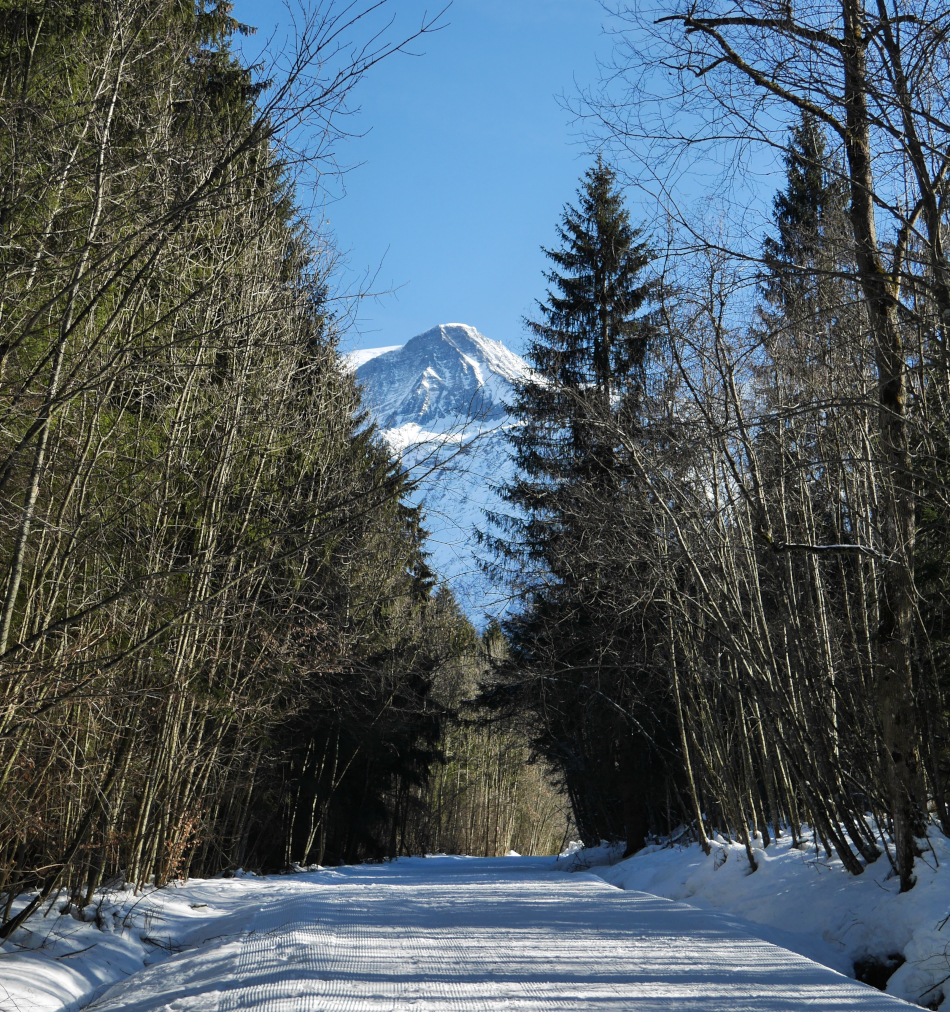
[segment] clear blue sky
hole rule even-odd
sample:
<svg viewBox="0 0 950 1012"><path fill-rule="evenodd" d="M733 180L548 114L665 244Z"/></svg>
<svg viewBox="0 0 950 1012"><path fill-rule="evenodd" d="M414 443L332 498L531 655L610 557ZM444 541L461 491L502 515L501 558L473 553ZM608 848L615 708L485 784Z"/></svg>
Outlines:
<svg viewBox="0 0 950 1012"><path fill-rule="evenodd" d="M340 151L342 161L361 164L346 175L346 194L327 208L327 216L354 274L380 267L376 288L400 290L373 303L365 302L358 330L347 341L346 348L398 344L438 323L464 322L520 351L524 340L520 319L544 293L542 246L555 243L554 227L565 201L573 201L578 179L590 162L556 97L597 80L597 55L608 55L611 42L601 33L602 9L596 0L455 0L444 18L446 28L414 45L423 56L395 55L371 71L356 94L361 115L348 126L366 135L347 141ZM286 37L289 19L278 0L235 0L233 16L260 29L250 48L276 29L275 42ZM406 0L391 0L397 30L411 31L427 8L431 15L442 5Z"/></svg>

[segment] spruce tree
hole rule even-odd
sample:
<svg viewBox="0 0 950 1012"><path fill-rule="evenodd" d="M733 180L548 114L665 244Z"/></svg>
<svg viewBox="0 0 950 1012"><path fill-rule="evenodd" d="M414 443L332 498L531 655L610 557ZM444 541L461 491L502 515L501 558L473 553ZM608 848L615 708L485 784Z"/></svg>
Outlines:
<svg viewBox="0 0 950 1012"><path fill-rule="evenodd" d="M653 284L641 276L652 258L642 230L632 226L612 169L600 159L583 177L576 206L566 205L557 230L560 246L543 250L555 267L544 275L550 286L546 301L538 301L539 318L524 321L533 338L526 356L534 370L517 388L512 411L521 423L510 435L519 477L502 492L523 518L507 526L510 536L497 545L505 556L519 555L519 565L527 559L565 581L572 577L564 568L563 538L566 519L576 514L589 482L608 483L615 464L608 423L633 416L652 328L648 315L638 315L650 298Z"/></svg>
<svg viewBox="0 0 950 1012"><path fill-rule="evenodd" d="M531 479L562 478L567 465L576 476L589 475L594 459L604 464L603 439L598 437L597 415L634 398L639 387L651 327L637 315L651 294L651 284L640 276L652 258L642 230L632 226L612 169L599 159L583 178L576 206L566 205L557 230L560 247L543 250L555 267L544 275L550 287L545 301L538 301L539 318L524 321L533 338L527 356L541 382L531 380L518 387L515 411L527 424L514 441L520 468Z"/></svg>
<svg viewBox="0 0 950 1012"><path fill-rule="evenodd" d="M792 128L784 160L786 185L773 199L773 218L777 235L766 237L763 244L763 258L766 269L762 279L762 292L772 309L796 320L834 306L838 308L855 300L841 298L840 277L845 248L847 193L840 169L829 151L822 126L811 116L805 113Z"/></svg>
<svg viewBox="0 0 950 1012"><path fill-rule="evenodd" d="M650 823L644 794L654 753L633 739L631 728L643 721L624 719L625 708L635 708L637 658L644 652L630 610L618 605L621 564L606 547L605 526L615 522L615 506L634 480L624 469L617 434L635 428L648 348L656 328L648 310L656 285L644 275L653 258L642 228L633 227L613 170L599 159L582 179L576 205L566 205L557 231L560 245L544 251L554 266L544 275L550 287L535 319L524 321L533 338L527 356L534 370L517 388L512 412L520 420L510 436L518 476L501 491L515 516L491 518L504 532L490 543L518 574L523 607L504 625L512 647L506 664L518 676L522 705L537 717L535 747L561 770L582 837L590 841L626 835L630 851L641 846Z"/></svg>

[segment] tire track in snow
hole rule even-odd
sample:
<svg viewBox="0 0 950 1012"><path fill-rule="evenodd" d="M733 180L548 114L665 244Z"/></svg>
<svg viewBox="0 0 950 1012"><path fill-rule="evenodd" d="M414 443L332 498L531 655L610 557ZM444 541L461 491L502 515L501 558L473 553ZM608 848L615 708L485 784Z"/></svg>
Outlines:
<svg viewBox="0 0 950 1012"><path fill-rule="evenodd" d="M345 1012L359 1008L359 997L352 984L360 978L361 956L365 949L365 931L350 918L356 907L322 891L308 890L263 906L255 913L251 930L242 940L236 971L237 985L223 993L218 1012L253 1009L264 1012L315 1012L330 1007ZM386 1012L394 1009L395 987L381 988L383 993L372 996L373 1007Z"/></svg>

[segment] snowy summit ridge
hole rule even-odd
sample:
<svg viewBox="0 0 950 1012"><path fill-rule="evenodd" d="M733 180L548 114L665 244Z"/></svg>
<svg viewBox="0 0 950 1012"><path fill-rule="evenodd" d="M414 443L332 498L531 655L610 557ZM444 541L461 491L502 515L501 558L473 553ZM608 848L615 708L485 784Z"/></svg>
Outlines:
<svg viewBox="0 0 950 1012"><path fill-rule="evenodd" d="M430 534L427 546L435 572L449 583L471 619L480 625L503 608L503 589L492 586L476 564L475 527L484 525L484 509L498 509L499 501L495 487L511 475L512 469L505 433L513 423L505 405L513 399L515 383L530 372L526 362L506 347L465 324L452 323L436 326L399 347L356 351L346 358L363 387L365 400L372 410L383 437L420 481L416 499L425 507L425 525Z"/></svg>
<svg viewBox="0 0 950 1012"><path fill-rule="evenodd" d="M428 430L439 431L471 421L504 421L508 416L503 402L512 394L512 384L528 371L525 362L499 342L489 339L469 325L451 323L437 326L412 339L403 346L385 351L358 364L357 374L377 414L379 425L386 430L413 423ZM355 352L353 356L363 355L370 352Z"/></svg>

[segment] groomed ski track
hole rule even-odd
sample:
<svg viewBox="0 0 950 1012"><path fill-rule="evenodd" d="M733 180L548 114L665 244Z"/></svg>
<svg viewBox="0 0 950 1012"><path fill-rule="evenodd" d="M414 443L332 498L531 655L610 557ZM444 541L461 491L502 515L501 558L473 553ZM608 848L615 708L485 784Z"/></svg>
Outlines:
<svg viewBox="0 0 950 1012"><path fill-rule="evenodd" d="M127 978L90 1006L98 1012L215 1012L253 1009L262 1012L559 1012L563 1010L652 1010L701 1012L887 1010L912 1007L784 949L753 938L735 920L643 893L622 892L590 874L552 871L552 859L429 858L263 879L248 878L190 883L187 889L195 907L207 902L207 919L194 928L184 950ZM160 920L151 933L161 938Z"/></svg>

